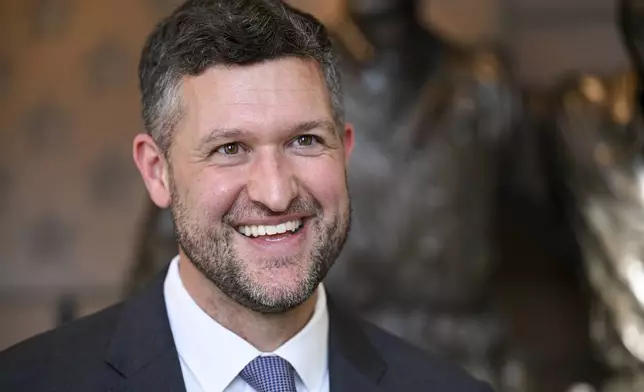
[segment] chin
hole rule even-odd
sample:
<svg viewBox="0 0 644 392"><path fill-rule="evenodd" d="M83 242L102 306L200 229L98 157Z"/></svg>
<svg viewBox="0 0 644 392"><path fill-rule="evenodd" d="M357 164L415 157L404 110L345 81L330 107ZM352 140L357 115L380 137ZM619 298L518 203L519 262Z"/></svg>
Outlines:
<svg viewBox="0 0 644 392"><path fill-rule="evenodd" d="M282 313L297 307L308 300L315 292L319 283L307 278L302 272L301 268L285 268L278 271L272 271L269 273L263 273L254 274L249 283L245 288L245 294L246 304L243 305L253 310L263 313Z"/></svg>
<svg viewBox="0 0 644 392"><path fill-rule="evenodd" d="M243 306L253 311L264 314L281 314L292 310L298 307L307 301L312 295L300 296L295 297L290 294L292 293L280 292L264 292L261 298L248 298L238 302Z"/></svg>
<svg viewBox="0 0 644 392"><path fill-rule="evenodd" d="M302 274L289 271L289 272L276 274L274 273L270 273L260 277L258 279L254 279L253 286L260 290L268 296L273 297L281 297L294 296L299 293L307 291L307 289L311 284Z"/></svg>

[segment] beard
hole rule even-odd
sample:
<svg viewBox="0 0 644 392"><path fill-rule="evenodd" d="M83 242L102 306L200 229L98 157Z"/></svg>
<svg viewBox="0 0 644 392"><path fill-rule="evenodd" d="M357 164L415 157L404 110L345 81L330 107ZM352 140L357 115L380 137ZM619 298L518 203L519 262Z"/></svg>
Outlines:
<svg viewBox="0 0 644 392"><path fill-rule="evenodd" d="M260 260L265 269L289 267L299 269L294 282L278 287L265 285L254 278L245 261L235 247L235 237L241 234L232 226L232 222L238 222L250 217L266 217L278 215L263 205L255 202L242 203L238 200L224 216L220 225L207 215L199 214L197 209L191 208L182 200L175 188L175 182L171 180L172 203L171 210L178 244L194 266L228 297L248 309L264 314L285 312L298 306L311 297L328 272L339 255L346 241L350 225L350 209L349 205L327 224L322 219L322 207L316 199L299 197L292 202L288 209L279 215L294 214L304 214L312 217L307 219L309 234L313 236L312 246L308 253L279 258L273 257Z"/></svg>

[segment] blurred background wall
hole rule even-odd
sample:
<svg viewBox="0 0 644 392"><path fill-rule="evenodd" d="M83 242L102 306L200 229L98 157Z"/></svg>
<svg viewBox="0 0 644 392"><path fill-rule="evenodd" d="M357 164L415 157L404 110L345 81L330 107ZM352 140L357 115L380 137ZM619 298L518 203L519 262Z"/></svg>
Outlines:
<svg viewBox="0 0 644 392"><path fill-rule="evenodd" d="M425 0L421 16L425 22L454 40L466 44L489 42L501 44L513 63L513 69L523 84L537 88L551 87L565 71L584 71L604 73L622 70L626 64L625 54L615 24L615 0Z"/></svg>
<svg viewBox="0 0 644 392"><path fill-rule="evenodd" d="M142 42L156 21L174 7L177 0L0 0L0 321L0 349L54 326L71 306L68 299L73 298L81 315L110 305L121 297L133 263L147 204L145 190L131 159L131 138L142 130L139 109L136 67ZM546 90L568 71L617 72L628 67L615 25L613 0L426 0L419 17L451 40L467 45L494 43L504 49L515 73L526 90ZM576 288L566 286L569 281L558 282L557 267L547 268L549 253L531 253L532 264L544 279L523 282L500 276L500 295L509 309L543 309L537 317L549 318L554 307L533 298L549 297L552 304L570 298L569 309L585 306L577 300ZM561 333L561 325L544 322L536 327L543 335L561 334L564 345L566 337L585 332L574 329ZM515 260L507 271L529 268L530 260ZM517 322L517 330L530 338L536 336L530 329ZM561 359L556 352L542 361ZM533 341L534 350L546 339ZM507 293L521 294L508 301ZM583 315L588 309L577 309ZM576 322L584 327L584 319Z"/></svg>
<svg viewBox="0 0 644 392"><path fill-rule="evenodd" d="M100 308L118 299L129 268L146 197L141 181L131 159L131 138L142 129L139 110L136 68L144 38L156 21L170 9L169 1L4 0L0 4L0 249L0 347L5 347L19 340L53 326L56 321L59 303L68 293L78 298L82 314Z"/></svg>

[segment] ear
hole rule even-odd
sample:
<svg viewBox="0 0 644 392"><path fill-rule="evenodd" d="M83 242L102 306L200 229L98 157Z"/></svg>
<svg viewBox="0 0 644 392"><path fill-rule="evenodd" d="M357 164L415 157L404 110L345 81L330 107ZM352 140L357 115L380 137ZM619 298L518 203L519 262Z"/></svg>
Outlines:
<svg viewBox="0 0 644 392"><path fill-rule="evenodd" d="M345 125L343 139L343 143L345 158L345 164L348 165L351 154L353 150L355 141L354 134L354 129L353 124L347 123Z"/></svg>
<svg viewBox="0 0 644 392"><path fill-rule="evenodd" d="M133 145L133 157L137 167L143 179L151 199L159 208L166 208L170 206L171 202L171 191L169 180L169 171L170 169L165 156L150 135L146 134L139 134L134 138Z"/></svg>

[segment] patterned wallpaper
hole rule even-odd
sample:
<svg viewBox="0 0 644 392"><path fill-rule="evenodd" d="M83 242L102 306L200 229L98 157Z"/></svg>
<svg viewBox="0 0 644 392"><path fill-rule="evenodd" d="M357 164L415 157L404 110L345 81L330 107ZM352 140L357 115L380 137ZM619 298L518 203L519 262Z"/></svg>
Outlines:
<svg viewBox="0 0 644 392"><path fill-rule="evenodd" d="M9 0L0 2L0 317L0 349L17 340L54 325L58 301L66 294L75 294L83 313L104 306L118 297L132 261L134 246L147 197L131 158L131 138L142 129L139 110L136 68L140 50L146 35L158 19L172 9L176 1L168 0Z"/></svg>

